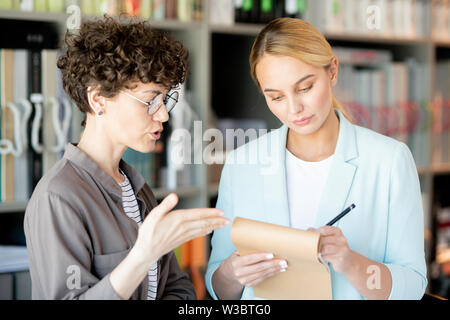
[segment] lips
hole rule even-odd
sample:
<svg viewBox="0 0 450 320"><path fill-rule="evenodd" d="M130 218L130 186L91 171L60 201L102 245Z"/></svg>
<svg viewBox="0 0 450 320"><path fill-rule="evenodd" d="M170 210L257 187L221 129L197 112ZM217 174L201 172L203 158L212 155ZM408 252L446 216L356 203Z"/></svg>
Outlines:
<svg viewBox="0 0 450 320"><path fill-rule="evenodd" d="M293 121L294 124L298 126L303 126L309 124L309 123L313 117L314 116L309 116L311 117L305 117L299 120L297 120Z"/></svg>
<svg viewBox="0 0 450 320"><path fill-rule="evenodd" d="M163 130L157 130L159 131L155 131L149 134L151 135L153 139L158 140L161 136L161 134Z"/></svg>

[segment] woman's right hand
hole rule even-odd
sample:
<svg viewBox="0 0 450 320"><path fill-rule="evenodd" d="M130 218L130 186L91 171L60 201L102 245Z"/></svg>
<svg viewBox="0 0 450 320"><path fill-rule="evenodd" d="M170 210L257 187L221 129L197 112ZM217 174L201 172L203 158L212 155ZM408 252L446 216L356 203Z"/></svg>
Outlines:
<svg viewBox="0 0 450 320"><path fill-rule="evenodd" d="M229 223L229 220L223 217L224 214L222 210L214 209L200 209L178 210L170 211L175 207L178 202L178 197L174 194L170 194L156 207L153 209L145 219L139 229L137 239L132 249L125 259L111 272L110 279L111 285L117 294L122 299L129 299L138 286L148 274L148 269L161 257L183 243L197 237L206 235L216 229L224 226Z"/></svg>
<svg viewBox="0 0 450 320"><path fill-rule="evenodd" d="M269 253L257 253L241 256L236 250L226 259L222 263L213 275L212 279L214 290L220 299L239 299L245 286L250 287L254 286L266 279L286 270L287 266L286 260L278 258L274 258L273 254Z"/></svg>
<svg viewBox="0 0 450 320"><path fill-rule="evenodd" d="M222 210L211 208L187 209L170 211L175 207L178 202L178 197L172 193L167 196L162 202L151 211L142 224L139 229L138 236L134 247L134 251L138 251L147 264L151 265L157 261L160 257L188 241L198 237L206 235L217 229L229 224L229 220L223 217L224 213Z"/></svg>

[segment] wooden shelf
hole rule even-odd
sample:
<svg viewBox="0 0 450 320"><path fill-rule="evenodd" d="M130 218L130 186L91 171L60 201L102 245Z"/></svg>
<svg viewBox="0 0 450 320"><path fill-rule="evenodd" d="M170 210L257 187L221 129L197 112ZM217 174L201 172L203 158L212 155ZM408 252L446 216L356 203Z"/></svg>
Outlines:
<svg viewBox="0 0 450 320"><path fill-rule="evenodd" d="M430 170L433 174L450 174L450 163L441 163L439 164L435 164L431 165Z"/></svg>
<svg viewBox="0 0 450 320"><path fill-rule="evenodd" d="M436 47L446 48L450 48L450 40L434 40L433 43L434 43Z"/></svg>
<svg viewBox="0 0 450 320"><path fill-rule="evenodd" d="M333 33L325 32L324 35L329 40L343 41L356 42L377 43L397 45L422 45L431 44L432 42L429 38L419 37L421 38L389 37L373 34L351 34ZM231 25L218 25L212 24L209 26L210 32L215 33L246 35L253 35L255 36L263 29L264 25L247 23L238 23Z"/></svg>
<svg viewBox="0 0 450 320"><path fill-rule="evenodd" d="M213 24L209 25L209 29L211 33L218 33L231 34L244 35L255 36L263 29L264 25L259 24L241 23L235 23L237 24L229 25L221 25Z"/></svg>
<svg viewBox="0 0 450 320"><path fill-rule="evenodd" d="M418 174L419 175L427 175L430 171L428 167L419 167L417 168Z"/></svg>
<svg viewBox="0 0 450 320"><path fill-rule="evenodd" d="M52 22L57 23L63 26L66 22L69 16L68 14L64 13L40 12L33 12L24 11L13 9L0 9L0 19L5 19L20 20L31 21ZM191 21L187 22L176 20L150 20L150 23L156 28L167 30L182 31L200 30L203 24L199 21ZM101 18L101 16L91 15L83 15L83 19L91 20Z"/></svg>
<svg viewBox="0 0 450 320"><path fill-rule="evenodd" d="M201 191L201 187L190 186L187 186L183 187L179 187L174 190L170 190L165 188L158 188L152 189L156 199L160 200L162 199L171 193L173 193L177 194L179 198L183 198L194 197L200 195Z"/></svg>
<svg viewBox="0 0 450 320"><path fill-rule="evenodd" d="M0 205L0 214L3 213L9 213L20 212L24 212L26 208L28 202L26 201L22 201L20 202L1 202Z"/></svg>
<svg viewBox="0 0 450 320"><path fill-rule="evenodd" d="M29 11L24 11L13 9L2 9L0 12L0 19L24 20L31 21L51 22L63 24L67 21L68 15L64 13L41 12Z"/></svg>
<svg viewBox="0 0 450 320"><path fill-rule="evenodd" d="M209 183L208 188L208 197L214 197L218 195L218 193L219 183L217 182L213 183Z"/></svg>
<svg viewBox="0 0 450 320"><path fill-rule="evenodd" d="M203 24L199 21L182 21L176 20L166 19L164 20L148 20L153 27L160 29L176 31L191 31L200 30ZM94 15L84 15L82 19L89 20L102 19L102 16Z"/></svg>
<svg viewBox="0 0 450 320"><path fill-rule="evenodd" d="M328 33L324 33L325 37L329 40L340 41L359 42L368 43L377 43L391 45L426 45L431 44L431 40L427 38L419 38L397 37L389 37L381 35L371 34L346 34Z"/></svg>
<svg viewBox="0 0 450 320"><path fill-rule="evenodd" d="M165 188L158 188L152 189L156 199L161 200L172 192L177 194L179 198L186 198L193 197L197 196L201 194L201 188L193 186L187 186L183 187L180 187L174 190L169 190ZM5 213L24 212L28 203L27 201L22 201L20 202L0 202L0 214Z"/></svg>

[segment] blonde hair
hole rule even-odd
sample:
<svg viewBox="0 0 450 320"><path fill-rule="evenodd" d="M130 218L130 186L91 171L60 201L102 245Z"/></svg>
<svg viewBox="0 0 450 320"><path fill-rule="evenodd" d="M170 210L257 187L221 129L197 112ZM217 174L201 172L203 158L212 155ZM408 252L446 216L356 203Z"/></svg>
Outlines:
<svg viewBox="0 0 450 320"><path fill-rule="evenodd" d="M256 76L256 67L263 55L266 54L285 56L296 58L307 64L317 67L329 68L334 57L331 46L325 38L317 29L307 22L303 20L294 18L277 18L266 25L263 29L257 36L253 44L249 60L250 62L251 76L259 88L261 88ZM332 100L333 107L341 111L346 118L351 121L350 117L343 107L333 95Z"/></svg>

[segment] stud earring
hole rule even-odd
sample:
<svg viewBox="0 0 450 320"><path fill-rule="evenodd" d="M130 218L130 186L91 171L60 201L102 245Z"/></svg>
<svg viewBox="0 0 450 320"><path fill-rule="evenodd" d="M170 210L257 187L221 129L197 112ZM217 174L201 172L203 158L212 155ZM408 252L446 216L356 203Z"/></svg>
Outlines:
<svg viewBox="0 0 450 320"><path fill-rule="evenodd" d="M103 115L103 111L99 111L98 114L99 116Z"/></svg>

